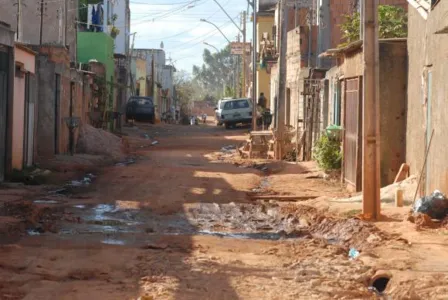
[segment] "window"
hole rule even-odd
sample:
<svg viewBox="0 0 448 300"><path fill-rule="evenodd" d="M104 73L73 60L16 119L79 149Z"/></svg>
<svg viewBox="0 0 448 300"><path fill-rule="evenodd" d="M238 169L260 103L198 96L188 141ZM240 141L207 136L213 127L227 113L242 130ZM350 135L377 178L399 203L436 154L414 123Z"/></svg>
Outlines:
<svg viewBox="0 0 448 300"><path fill-rule="evenodd" d="M235 101L229 101L224 103L224 110L241 109L248 108L250 107L248 101L246 100L237 100Z"/></svg>

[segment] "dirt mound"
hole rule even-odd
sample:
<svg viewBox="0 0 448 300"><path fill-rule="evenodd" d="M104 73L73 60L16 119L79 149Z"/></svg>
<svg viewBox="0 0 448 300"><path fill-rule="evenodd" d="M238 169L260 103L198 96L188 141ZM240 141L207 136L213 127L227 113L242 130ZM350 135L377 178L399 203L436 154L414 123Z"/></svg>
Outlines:
<svg viewBox="0 0 448 300"><path fill-rule="evenodd" d="M79 139L77 145L77 152L82 153L97 155L103 155L111 158L115 160L123 160L125 156L124 146L121 138L109 132L99 129L93 127L85 123L80 129Z"/></svg>
<svg viewBox="0 0 448 300"><path fill-rule="evenodd" d="M311 231L313 235L321 237L333 242L339 244L349 247L353 247L359 250L370 249L378 245L388 237L372 224L355 218L349 219L341 219L325 218L318 224L312 227Z"/></svg>
<svg viewBox="0 0 448 300"><path fill-rule="evenodd" d="M326 215L325 212L319 211L313 207L305 205L295 205L291 204L282 208L282 213L291 216L300 220L300 223L308 223L310 233L317 238L322 238L332 243L347 247L353 247L360 250L377 246L382 241L388 239L387 235L379 230L374 224L366 222L356 218L343 218L341 219Z"/></svg>

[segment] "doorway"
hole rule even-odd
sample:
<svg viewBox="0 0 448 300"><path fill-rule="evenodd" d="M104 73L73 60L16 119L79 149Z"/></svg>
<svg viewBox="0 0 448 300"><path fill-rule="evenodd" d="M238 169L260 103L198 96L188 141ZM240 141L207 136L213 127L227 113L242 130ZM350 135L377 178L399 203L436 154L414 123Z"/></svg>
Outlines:
<svg viewBox="0 0 448 300"><path fill-rule="evenodd" d="M286 91L286 119L285 121L287 125L292 125L290 124L291 114L291 92L290 88L287 88Z"/></svg>
<svg viewBox="0 0 448 300"><path fill-rule="evenodd" d="M54 113L54 152L55 154L59 154L59 132L60 114L59 112L61 88L61 79L60 74L56 74L55 77L55 92Z"/></svg>
<svg viewBox="0 0 448 300"><path fill-rule="evenodd" d="M34 132L35 114L35 110L34 101L32 101L31 92L31 77L30 73L25 73L25 101L24 124L24 152L23 156L24 160L24 167L29 167L33 165L34 161L33 162L34 154Z"/></svg>
<svg viewBox="0 0 448 300"><path fill-rule="evenodd" d="M8 98L8 93L9 59L9 53L7 48L0 45L0 182L4 180L6 168L6 154L7 122L7 116L8 104L7 106Z"/></svg>
<svg viewBox="0 0 448 300"><path fill-rule="evenodd" d="M343 150L343 164L344 180L353 190L357 192L361 190L362 178L361 170L362 168L362 92L362 77L346 79L345 82L345 98L344 121L344 130L345 128L343 143L344 141Z"/></svg>

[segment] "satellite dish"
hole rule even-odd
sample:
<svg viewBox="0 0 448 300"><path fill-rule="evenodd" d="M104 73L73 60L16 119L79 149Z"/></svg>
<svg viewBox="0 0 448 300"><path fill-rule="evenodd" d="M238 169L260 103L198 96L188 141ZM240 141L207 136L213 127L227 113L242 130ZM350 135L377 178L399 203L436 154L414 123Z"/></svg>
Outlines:
<svg viewBox="0 0 448 300"><path fill-rule="evenodd" d="M164 47L163 40L160 45L160 48L163 49Z"/></svg>

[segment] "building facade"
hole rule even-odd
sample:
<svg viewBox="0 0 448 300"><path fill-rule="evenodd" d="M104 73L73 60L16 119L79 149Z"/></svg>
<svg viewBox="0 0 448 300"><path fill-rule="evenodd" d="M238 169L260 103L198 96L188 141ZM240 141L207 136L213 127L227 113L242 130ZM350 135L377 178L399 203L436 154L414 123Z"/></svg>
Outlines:
<svg viewBox="0 0 448 300"><path fill-rule="evenodd" d="M41 9L40 1L22 1L22 6L20 11L16 1L5 1L1 3L0 16L0 20L9 24L15 32L16 40L26 44L36 45L43 44L54 44L68 46L71 61L76 61L76 43L77 25L79 2L78 0L63 0L57 1L43 0L43 13ZM40 29L41 19L41 15L43 25Z"/></svg>
<svg viewBox="0 0 448 300"><path fill-rule="evenodd" d="M411 173L420 173L424 164L426 150L429 146L433 134L431 145L428 153L427 164L423 171L422 195L430 194L435 188L448 194L448 158L445 154L445 139L448 123L445 112L448 112L448 108L446 104L448 99L447 80L448 61L447 57L448 49L448 1L409 0L408 21L408 51L409 55L407 123L406 142L406 160L410 165Z"/></svg>

